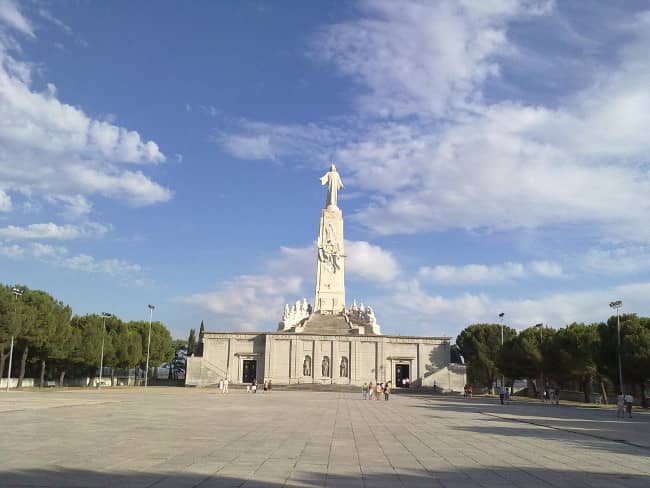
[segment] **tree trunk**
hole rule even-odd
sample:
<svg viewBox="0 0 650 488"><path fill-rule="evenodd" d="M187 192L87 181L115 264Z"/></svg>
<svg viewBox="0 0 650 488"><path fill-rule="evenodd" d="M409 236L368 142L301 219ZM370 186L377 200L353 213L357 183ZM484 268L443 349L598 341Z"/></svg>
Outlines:
<svg viewBox="0 0 650 488"><path fill-rule="evenodd" d="M591 401L592 385L592 377L590 376L583 380L582 388L583 388L584 395L584 399L585 403L590 403Z"/></svg>
<svg viewBox="0 0 650 488"><path fill-rule="evenodd" d="M63 385L63 383L66 372L64 369L63 371L61 371L59 379L59 386L62 387Z"/></svg>
<svg viewBox="0 0 650 488"><path fill-rule="evenodd" d="M648 408L648 404L647 399L645 382L642 382L640 386L641 386L641 404L643 408Z"/></svg>
<svg viewBox="0 0 650 488"><path fill-rule="evenodd" d="M29 346L25 346L24 350L22 355L20 368L18 381L17 386L17 388L21 388L22 386L23 381L25 373L27 357L28 357Z"/></svg>
<svg viewBox="0 0 650 488"><path fill-rule="evenodd" d="M605 386L604 381L601 380L600 384L601 388L602 399L604 404L608 404L607 395Z"/></svg>
<svg viewBox="0 0 650 488"><path fill-rule="evenodd" d="M111 386L115 387L115 372L114 368L111 367Z"/></svg>
<svg viewBox="0 0 650 488"><path fill-rule="evenodd" d="M46 362L47 361L43 360L41 362L41 370L40 377L39 388L41 388L46 385L44 385L45 379L45 370Z"/></svg>
<svg viewBox="0 0 650 488"><path fill-rule="evenodd" d="M0 353L0 378L2 378L4 374L5 362L9 355L9 353L5 353L3 349Z"/></svg>

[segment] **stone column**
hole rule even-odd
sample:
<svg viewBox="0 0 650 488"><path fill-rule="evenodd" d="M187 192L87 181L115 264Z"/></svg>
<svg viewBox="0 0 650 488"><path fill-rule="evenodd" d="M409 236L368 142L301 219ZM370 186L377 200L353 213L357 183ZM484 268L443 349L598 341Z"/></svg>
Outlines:
<svg viewBox="0 0 650 488"><path fill-rule="evenodd" d="M342 312L345 306L344 257L343 219L341 210L337 207L329 206L321 211L319 235L317 243L318 252L316 288L314 310L325 314L337 314Z"/></svg>

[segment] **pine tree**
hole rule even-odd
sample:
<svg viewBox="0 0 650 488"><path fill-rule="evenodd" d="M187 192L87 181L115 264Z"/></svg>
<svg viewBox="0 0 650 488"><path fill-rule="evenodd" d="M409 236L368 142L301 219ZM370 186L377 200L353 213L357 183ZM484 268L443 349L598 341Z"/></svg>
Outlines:
<svg viewBox="0 0 650 488"><path fill-rule="evenodd" d="M190 356L195 353L194 352L196 346L196 342L195 329L190 329L190 331L187 346L187 352L188 356Z"/></svg>

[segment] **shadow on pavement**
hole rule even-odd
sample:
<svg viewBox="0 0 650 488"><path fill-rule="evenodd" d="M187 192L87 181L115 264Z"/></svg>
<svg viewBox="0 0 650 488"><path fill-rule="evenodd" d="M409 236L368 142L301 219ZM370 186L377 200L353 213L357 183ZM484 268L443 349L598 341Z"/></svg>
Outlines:
<svg viewBox="0 0 650 488"><path fill-rule="evenodd" d="M272 469L268 473L258 470L247 475L231 476L218 474L174 473L151 473L135 471L126 473L111 473L88 470L69 469L12 471L0 473L0 484L4 487L82 487L86 488L103 487L138 488L180 488L184 487L213 488L239 487L248 488L311 487L361 487L366 486L375 488L418 487L460 487L479 486L483 487L536 486L568 487L583 486L646 487L650 485L650 476L640 475L605 473L590 473L534 468L523 469L498 467L493 469L464 469L460 471L412 470L408 472L367 474L362 477L353 473L346 475L296 470L292 472ZM225 466L224 472L234 467Z"/></svg>
<svg viewBox="0 0 650 488"><path fill-rule="evenodd" d="M589 438L589 443L596 445L598 449L618 453L625 453L643 456L650 455L650 416L645 412L636 412L633 418L617 419L613 410L588 409L569 405L555 405L548 403L535 403L514 400L502 406L499 400L484 397L468 399L438 395L425 398L420 395L411 395L420 401L414 408L421 408L439 412L448 411L461 412L490 417L496 422L489 433L508 436L523 434L530 438L535 434L538 438L559 439L565 440L585 447L585 438ZM449 427L465 431L488 432L482 427ZM513 423L522 425L520 429L513 428ZM497 423L503 423L500 428Z"/></svg>

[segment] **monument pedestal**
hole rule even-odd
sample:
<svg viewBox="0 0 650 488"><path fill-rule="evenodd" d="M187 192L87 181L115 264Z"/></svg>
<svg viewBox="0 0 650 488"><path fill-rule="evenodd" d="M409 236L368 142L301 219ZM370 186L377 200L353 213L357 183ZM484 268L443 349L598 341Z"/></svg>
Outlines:
<svg viewBox="0 0 650 488"><path fill-rule="evenodd" d="M321 211L319 235L317 243L318 251L317 274L314 307L314 311L319 312L324 315L334 315L343 313L345 308L344 259L343 219L342 211L336 206L330 205Z"/></svg>

